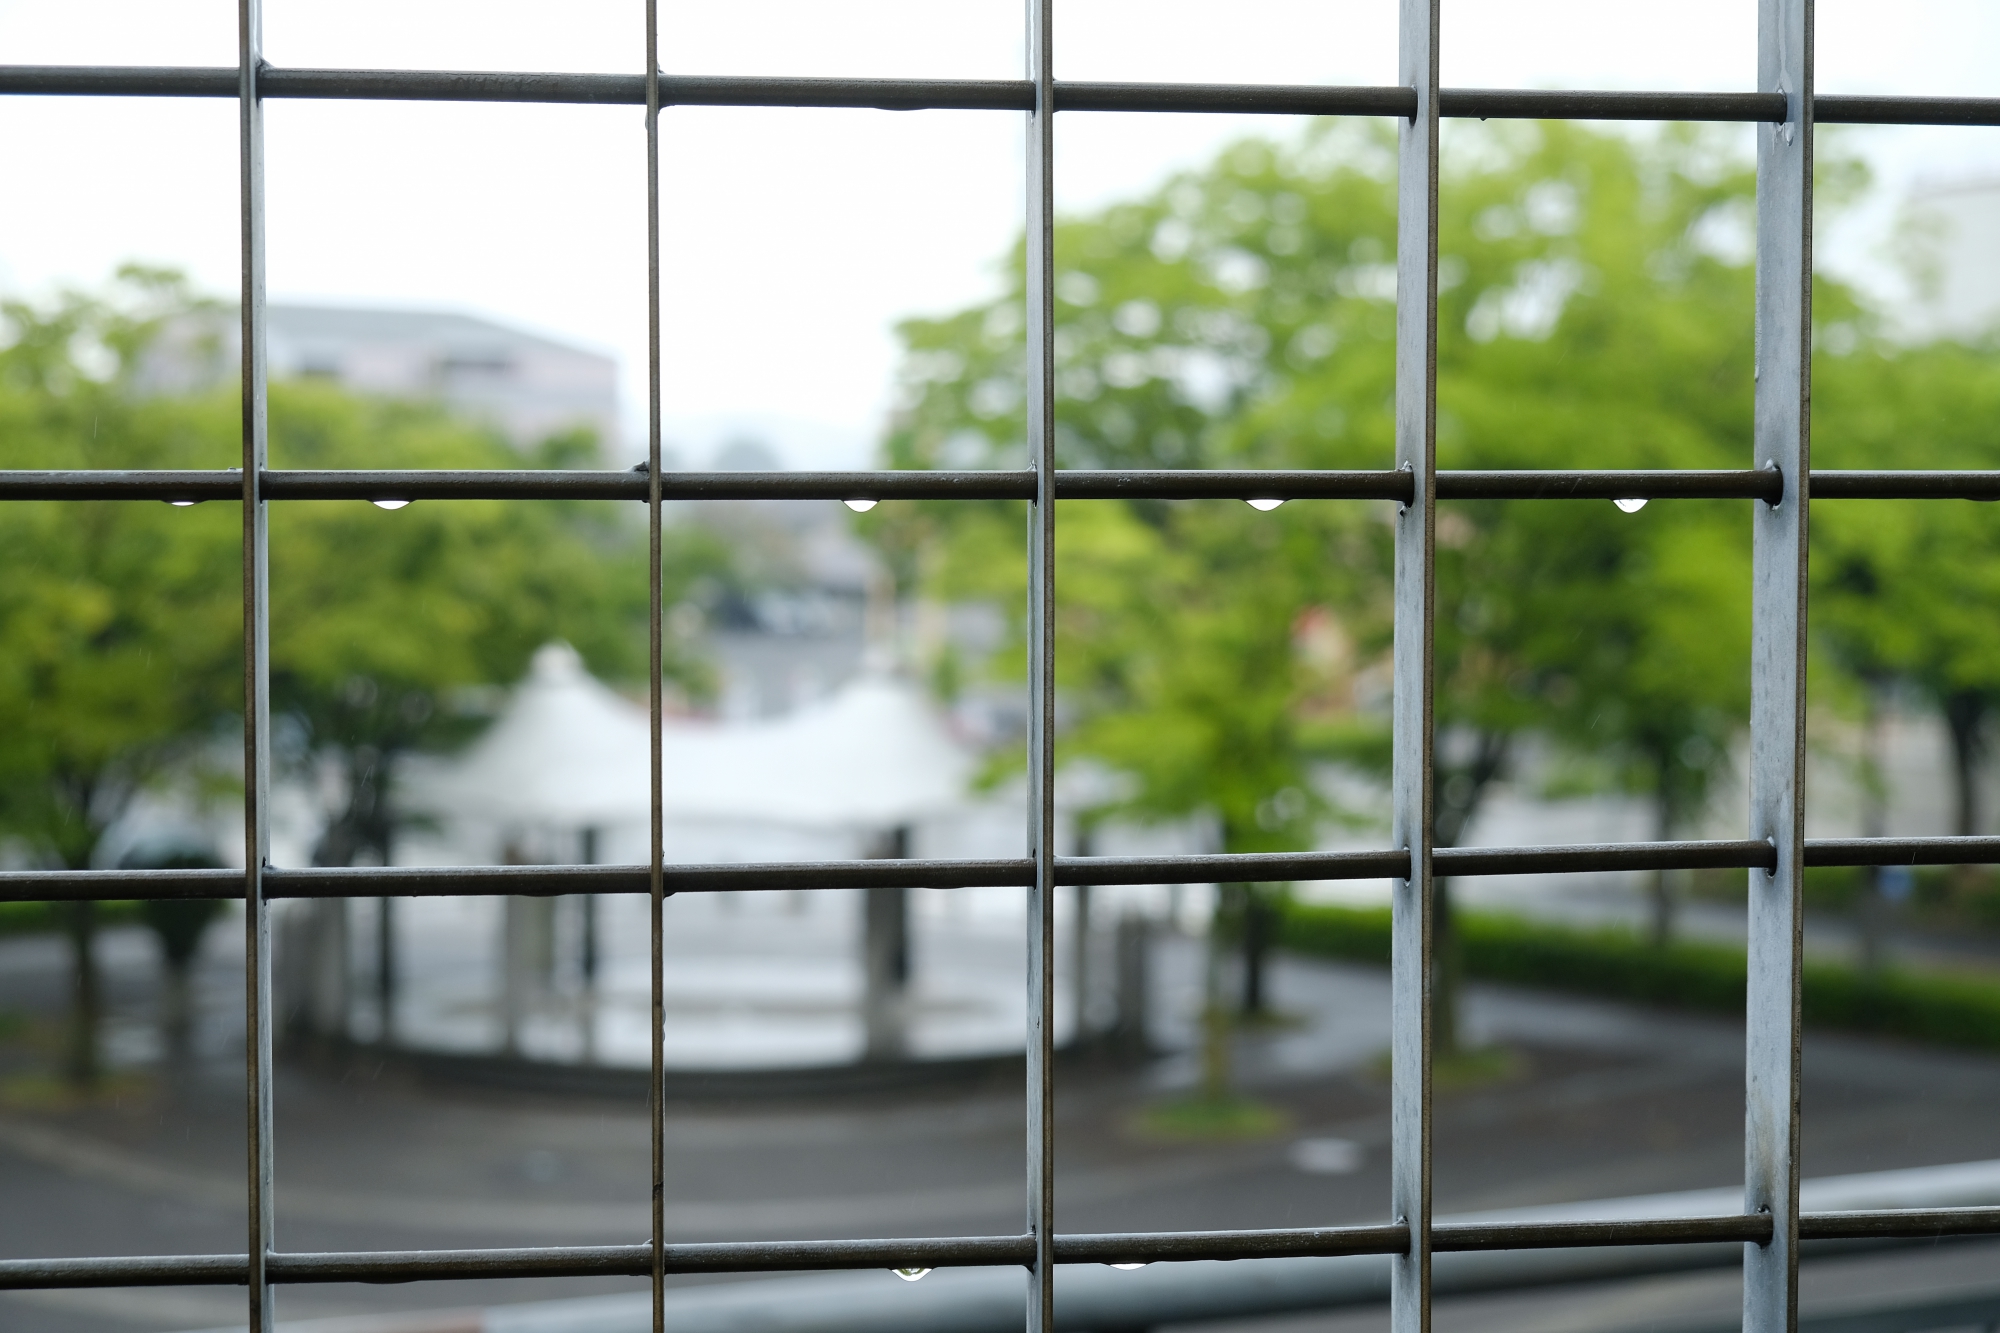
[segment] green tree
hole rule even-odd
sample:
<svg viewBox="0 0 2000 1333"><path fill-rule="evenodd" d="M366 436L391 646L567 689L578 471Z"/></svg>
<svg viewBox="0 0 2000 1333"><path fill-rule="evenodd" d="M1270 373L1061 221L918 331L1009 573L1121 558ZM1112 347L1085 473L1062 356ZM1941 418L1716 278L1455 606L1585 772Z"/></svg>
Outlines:
<svg viewBox="0 0 2000 1333"><path fill-rule="evenodd" d="M1739 238L1752 214L1754 174L1703 131L1672 129L1645 141L1568 124L1465 127L1447 152L1440 251L1439 464L1459 468L1741 467L1749 425L1752 274ZM1057 452L1062 466L1383 468L1393 459L1394 155L1390 131L1321 125L1290 145L1248 140L1148 197L1058 227ZM1212 812L1230 851L1301 845L1321 812L1308 776L1316 760L1386 766L1382 710L1314 707L1331 696L1302 651L1298 627L1319 611L1338 620L1363 671L1378 671L1392 636L1389 529L1371 505L1297 502L1266 515L1237 506L1094 502L1067 506L1058 527L1058 669L1076 709L1066 745L1129 766L1142 779L1133 809L1158 816ZM1686 819L1721 766L1742 713L1748 615L1703 597L1748 579L1748 528L1716 506L1683 501L1627 516L1605 503L1450 502L1439 514L1436 840L1458 842L1529 732L1544 732L1601 758L1628 786L1655 792L1666 828ZM1009 291L982 307L904 325L906 405L886 443L901 467L1019 466L1021 459L1020 251ZM940 540L958 553L929 561L940 595L992 595L1018 575L1016 522L999 507L915 507L880 524L903 550ZM1441 1045L1454 1043L1449 887L1440 883Z"/></svg>
<svg viewBox="0 0 2000 1333"><path fill-rule="evenodd" d="M414 747L452 744L479 720L453 701L470 689L515 680L539 643L567 637L601 675L644 679L647 590L645 532L634 509L602 503L459 501L386 511L360 502L290 502L272 507L272 690L288 758L302 771L332 775L339 795L314 859L323 865L387 859L398 817L393 800L394 762ZM0 504L0 548L9 556L0 601L0 833L33 861L81 869L139 792L166 781L241 781L231 759L211 771L241 712L240 516L237 505L67 501ZM236 396L226 392L175 398L139 392L142 353L163 329L211 325L215 312L173 275L129 268L108 297L67 294L48 306L6 305L9 338L0 352L0 468L230 468L240 458ZM428 405L365 400L320 383L276 383L270 395L274 467L520 468L523 457L495 436ZM68 1068L80 1083L95 1079L98 990L91 955L92 911L66 908L75 955L76 996ZM726 553L696 529L673 529L667 542L668 599L726 564ZM547 441L528 464L572 467L595 446L579 436ZM706 687L701 663L676 643L666 669L690 693Z"/></svg>
<svg viewBox="0 0 2000 1333"><path fill-rule="evenodd" d="M595 672L615 680L644 680L647 585L644 536L628 506L572 501L418 501L392 511L354 502L289 502L273 509L271 532L273 708L292 721L290 760L308 771L334 774L335 807L313 854L316 865L388 861L400 814L393 795L397 762L413 750L448 746L476 731L481 717L464 705L468 689L518 679L536 647L555 638L572 642ZM296 382L272 386L270 430L273 467L318 469L394 468L501 469L522 465L518 450L430 405L359 398L328 385ZM696 528L670 528L663 557L669 605L702 573L727 566L726 554ZM575 436L550 439L528 461L538 466L572 466L596 453L595 440ZM668 679L698 693L707 686L704 668L678 640L668 641Z"/></svg>
<svg viewBox="0 0 2000 1333"><path fill-rule="evenodd" d="M0 505L0 543L8 568L0 587L0 830L32 862L87 868L103 835L139 793L171 773L202 769L208 744L238 702L240 601L233 571L239 524L223 505L186 509L125 502L12 502ZM9 334L0 352L0 467L14 469L227 467L234 418L226 403L140 399L129 392L139 350L164 321L190 306L185 288L169 275L127 268L113 300L68 293L43 309L13 301L0 308ZM77 902L59 908L72 949L73 1004L64 1064L70 1079L87 1086L99 1076L96 1030L101 997L93 955L96 907Z"/></svg>
<svg viewBox="0 0 2000 1333"><path fill-rule="evenodd" d="M1964 836L1978 832L1983 821L1979 780L1992 714L2000 704L2000 621L1973 609L1991 606L2000 594L2000 528L1983 506L1937 501L1826 503L1814 506L1814 625L1837 663L1863 681L1908 680L1931 702L1946 725L1952 747L1953 831ZM2000 459L2000 345L1940 343L1906 348L1869 343L1845 354L1821 357L1815 369L1815 467L1831 468L1995 469Z"/></svg>

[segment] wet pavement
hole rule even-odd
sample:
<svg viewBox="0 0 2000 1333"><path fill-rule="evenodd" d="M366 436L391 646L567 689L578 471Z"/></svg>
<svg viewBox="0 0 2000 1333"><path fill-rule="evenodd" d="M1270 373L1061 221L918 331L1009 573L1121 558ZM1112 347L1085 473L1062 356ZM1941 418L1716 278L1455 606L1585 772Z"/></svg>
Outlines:
<svg viewBox="0 0 2000 1333"><path fill-rule="evenodd" d="M337 1066L285 1065L277 1081L278 1241L287 1251L636 1242L647 1234L647 1116L643 1104L425 1084L366 1055ZM1188 1056L1169 1054L1139 1070L1066 1064L1058 1077L1058 1215L1063 1230L1285 1226L1380 1219L1388 1191L1386 1092L1377 1069L1387 1032L1387 977L1372 969L1284 959L1273 983L1285 1020L1238 1040L1237 1078L1287 1115L1286 1130L1256 1143L1164 1144L1138 1131L1138 1112L1194 1076ZM1519 1053L1511 1078L1439 1095L1435 1171L1439 1209L1461 1211L1726 1185L1741 1177L1741 1037L1734 1024L1483 986L1469 996L1474 1032ZM674 1106L667 1126L668 1232L677 1239L992 1233L1019 1230L1024 1130L1019 1086L1011 1079L959 1090ZM8 1105L0 1113L0 1252L11 1256L241 1251L242 1245L242 1068L225 1020L216 1020L192 1062L173 1072L137 1059L97 1105L66 1108L37 1103L47 1089L22 1076L35 1026L8 1046ZM1821 1175L2000 1157L2000 1059L1815 1035L1806 1053L1806 1174ZM1439 1328L1622 1328L1735 1301L1732 1274L1715 1273L1440 1304ZM240 1324L240 1291L193 1288L0 1294L0 1327L21 1333L138 1333ZM296 1320L450 1309L636 1289L638 1282L569 1279L281 1288L280 1314ZM2000 1271L2000 1253L1977 1245L1808 1266L1807 1297L1855 1282L1933 1281ZM0 1004L31 1014L60 980L60 951L16 940L0 946ZM143 939L112 939L121 1049L143 1056ZM1156 959L1163 996L1190 994L1199 956L1193 941L1168 939ZM1381 1327L1379 1313L1243 1324L1270 1332ZM219 1004L232 994L226 953L217 950L203 988ZM1161 1013L1162 1036L1185 1033L1185 1014Z"/></svg>

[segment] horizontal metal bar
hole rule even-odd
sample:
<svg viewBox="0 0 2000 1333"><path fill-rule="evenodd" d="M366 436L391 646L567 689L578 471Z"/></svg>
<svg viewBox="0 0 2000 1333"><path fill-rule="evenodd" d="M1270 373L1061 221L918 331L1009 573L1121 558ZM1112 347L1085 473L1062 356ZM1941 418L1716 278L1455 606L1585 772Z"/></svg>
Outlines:
<svg viewBox="0 0 2000 1333"><path fill-rule="evenodd" d="M642 1276L650 1271L650 1245L302 1253L274 1253L268 1266L273 1281L293 1284L328 1282L396 1283L423 1280L573 1276ZM1033 1257L1032 1237L1023 1235L863 1240L812 1240L668 1244L666 1271L679 1274L1026 1265ZM1148 1263L1394 1254L1408 1247L1407 1228L1395 1222L1349 1226L1221 1231L1072 1234L1055 1238L1056 1260L1065 1264ZM1437 1252L1480 1252L1768 1242L1773 1227L1767 1214L1730 1214L1700 1217L1516 1222L1438 1222L1432 1232ZM242 1254L0 1260L0 1289L174 1285L243 1285L247 1266ZM1806 1213L1801 1220L1801 1237L1812 1240L1930 1239L2000 1233L2000 1207Z"/></svg>
<svg viewBox="0 0 2000 1333"><path fill-rule="evenodd" d="M271 500L327 500L548 499L645 501L649 492L644 472L536 470L343 470L335 471L275 470L264 473L264 494ZM662 477L663 496L675 500L740 499L1023 499L1032 494L1032 473L992 471L769 472L675 472ZM0 471L0 500L65 499L195 501L241 499L240 474L234 470L203 471Z"/></svg>
<svg viewBox="0 0 2000 1333"><path fill-rule="evenodd" d="M1439 90L1439 113L1445 118L1649 120L1741 122L1780 121L1786 117L1785 100L1781 94L1750 92L1738 93L1634 91L1539 90L1448 88Z"/></svg>
<svg viewBox="0 0 2000 1333"><path fill-rule="evenodd" d="M1402 1253L1408 1248L1407 1228L1394 1222L1375 1225L1228 1231L1075 1235L1057 1237L1057 1260L1066 1263L1137 1263L1280 1258ZM1433 1227L1434 1251L1491 1251L1730 1242L1764 1243L1771 1236L1771 1221L1767 1216L1734 1214L1721 1216L1630 1220L1436 1223Z"/></svg>
<svg viewBox="0 0 2000 1333"><path fill-rule="evenodd" d="M1772 846L1762 840L1689 840L1632 844L1587 844L1568 846L1507 848L1435 848L1433 856L1436 874L1455 876L1581 873L1652 870L1730 868L1768 868L1776 863Z"/></svg>
<svg viewBox="0 0 2000 1333"><path fill-rule="evenodd" d="M274 868L265 871L266 892L273 898L520 896L649 893L645 867L608 865ZM667 866L667 892L786 891L875 887L1024 887L1032 882L1032 862L1024 857L980 860L860 860ZM1134 857L1057 857L1056 880L1063 885L1337 881L1389 878L1408 865L1406 852L1386 850ZM1600 873L1677 869L1769 869L1776 862L1771 844L1753 839L1500 848L1436 848L1436 874L1453 876ZM0 901L50 901L241 898L243 877L239 870L50 870L0 871ZM2000 836L1809 840L1805 864L1816 866L2000 864Z"/></svg>
<svg viewBox="0 0 2000 1333"><path fill-rule="evenodd" d="M1415 112L1415 96L1411 89L1393 86L1360 86L1106 82L1055 81L1056 110L1060 111L1329 115L1407 117Z"/></svg>
<svg viewBox="0 0 2000 1333"><path fill-rule="evenodd" d="M524 72L266 68L258 78L265 98L644 105L646 85L642 75ZM1033 85L1028 80L949 80L680 76L660 78L661 104L680 105L1026 111L1032 106ZM1409 116L1415 109L1414 92L1405 87L1057 81L1057 110L1125 112ZM1784 119L1784 98L1771 93L1487 89L1442 89L1439 113L1449 118L1606 119L1752 122ZM227 67L35 66L0 66L0 94L225 98L237 96L237 70ZM1814 116L1821 123L2000 125L2000 99L1971 97L1818 96Z"/></svg>
<svg viewBox="0 0 2000 1333"><path fill-rule="evenodd" d="M177 501L242 500L241 471L231 470L0 470L0 500L136 500Z"/></svg>
<svg viewBox="0 0 2000 1333"><path fill-rule="evenodd" d="M648 490L643 472L539 470L274 470L264 473L264 492L272 500L502 499L645 500ZM954 500L1031 499L1032 471L911 471L818 472L673 472L662 477L663 496L672 500ZM1347 499L1408 501L1411 479L1401 471L1233 470L1078 470L1057 473L1057 494L1061 499ZM1747 498L1776 503L1783 499L1784 479L1773 470L1527 470L1439 471L1438 497L1458 500ZM241 499L240 473L232 469L210 470L130 470L0 471L0 500L131 500L196 501ZM1813 499L2000 499L2000 471L1816 471L1810 476Z"/></svg>
<svg viewBox="0 0 2000 1333"><path fill-rule="evenodd" d="M2000 126L2000 98L1978 97L1879 96L1865 95L1820 95L1814 97L1813 117L1816 123L1871 124L1915 124L1949 126Z"/></svg>
<svg viewBox="0 0 2000 1333"><path fill-rule="evenodd" d="M1458 1252L1611 1247L1633 1245L1667 1245L1724 1242L1767 1243L1772 1236L1772 1219L1764 1214L1734 1214L1721 1216L1597 1221L1461 1223L1440 1222L1433 1226L1433 1250L1440 1252Z"/></svg>
<svg viewBox="0 0 2000 1333"><path fill-rule="evenodd" d="M504 1249L275 1253L268 1262L272 1281L287 1283L342 1282L393 1283L424 1280L577 1276L644 1276L651 1272L651 1244L617 1246L508 1248ZM730 1273L906 1267L994 1266L1024 1263L1031 1254L1031 1239L1025 1235L906 1239L698 1243L666 1245L668 1273ZM220 1255L0 1260L0 1289L166 1285L245 1285L247 1269L245 1255Z"/></svg>
<svg viewBox="0 0 2000 1333"><path fill-rule="evenodd" d="M1839 1240L1888 1238L1933 1239L1942 1237L2000 1234L2000 1207L1960 1207L1952 1208L1853 1211L1805 1213L1800 1218L1801 1240Z"/></svg>
<svg viewBox="0 0 2000 1333"><path fill-rule="evenodd" d="M1220 1231L1057 1235L1054 1248L1058 1262L1069 1264L1097 1263L1110 1264L1403 1253L1408 1247L1408 1228L1398 1222L1351 1226Z"/></svg>
<svg viewBox="0 0 2000 1333"><path fill-rule="evenodd" d="M1904 865L1981 865L2000 864L2000 837L1984 836L1956 837L1949 836L1866 839L1808 839L1805 844L1804 865L1842 867Z"/></svg>
<svg viewBox="0 0 2000 1333"><path fill-rule="evenodd" d="M1738 469L1734 470L1470 471L1439 471L1436 481L1439 499L1606 499L1751 498L1777 504L1783 496L1783 477L1769 469Z"/></svg>
<svg viewBox="0 0 2000 1333"><path fill-rule="evenodd" d="M1830 499L1935 499L1950 498L1981 501L2000 501L2000 471L1874 471L1817 469L1811 472L1811 498L1815 501Z"/></svg>
<svg viewBox="0 0 2000 1333"><path fill-rule="evenodd" d="M1301 499L1318 498L1408 500L1411 494L1411 477L1402 471L1220 470L1182 469L1158 470L1078 470L1058 471L1055 490L1059 499Z"/></svg>

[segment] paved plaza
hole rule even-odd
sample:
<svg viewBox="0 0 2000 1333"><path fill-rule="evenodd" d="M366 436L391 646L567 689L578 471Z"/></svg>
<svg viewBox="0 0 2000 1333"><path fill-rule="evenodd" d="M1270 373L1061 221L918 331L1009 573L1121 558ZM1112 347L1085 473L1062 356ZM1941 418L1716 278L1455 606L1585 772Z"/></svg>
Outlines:
<svg viewBox="0 0 2000 1333"><path fill-rule="evenodd" d="M422 1083L360 1058L337 1067L284 1065L277 1082L278 1240L288 1250L638 1242L648 1233L646 1110L637 1100L583 1099ZM1188 1055L1171 1051L1135 1070L1065 1066L1058 1079L1059 1217L1064 1230L1285 1226L1379 1218L1387 1196L1387 1102L1376 1064L1387 1037L1387 977L1371 969L1285 959L1273 979L1284 1022L1239 1040L1238 1078L1288 1117L1283 1133L1251 1143L1163 1144L1134 1130L1136 1112L1194 1075ZM1741 1037L1730 1023L1482 986L1470 998L1477 1034L1520 1052L1515 1078L1440 1096L1436 1167L1439 1208L1456 1212L1731 1184L1741 1175ZM667 1128L668 1232L676 1239L996 1233L1019 1227L1023 1129L1020 1090L1011 1078L957 1090L675 1105ZM18 1095L0 1117L0 1251L10 1255L240 1251L242 1244L242 1064L224 1015L210 1019L195 1061L171 1072L147 1060L145 939L114 931L107 947L120 1017L112 1035L126 1065L101 1104L64 1110L19 1097L20 1042L8 1050ZM1810 1176L2000 1157L1991 1109L2000 1094L2000 1059L1815 1035L1806 1055L1806 1169ZM1734 1275L1716 1272L1441 1305L1440 1329L1638 1329L1669 1314L1731 1307ZM19 1333L169 1333L241 1322L239 1291L192 1288L0 1295L0 1326ZM631 1291L638 1282L567 1280L282 1288L285 1319L367 1318L367 1333L446 1328L432 1317L383 1323L379 1317ZM1850 1286L1990 1275L2000 1255L1978 1244L1807 1267L1806 1300ZM48 1012L60 1001L61 954L51 941L0 944L0 1004L21 1013ZM1159 1038L1172 1043L1200 968L1197 942L1170 935L1158 944ZM222 930L208 956L202 991L218 1007L239 992ZM1375 1329L1378 1314L1233 1326L1230 1333ZM762 934L763 919L744 904L712 907L714 928Z"/></svg>

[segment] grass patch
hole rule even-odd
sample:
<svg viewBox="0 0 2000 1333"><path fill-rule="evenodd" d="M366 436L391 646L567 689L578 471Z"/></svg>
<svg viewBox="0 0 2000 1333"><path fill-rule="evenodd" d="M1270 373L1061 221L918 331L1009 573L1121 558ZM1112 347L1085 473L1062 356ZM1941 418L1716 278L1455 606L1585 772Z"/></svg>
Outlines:
<svg viewBox="0 0 2000 1333"><path fill-rule="evenodd" d="M1434 1052L1432 1064L1432 1091L1444 1093L1475 1090L1483 1087L1517 1081L1531 1072L1530 1062L1524 1053L1506 1046L1492 1046L1447 1053ZM1386 1049L1373 1058L1367 1067L1369 1075L1386 1085L1392 1074L1392 1056Z"/></svg>
<svg viewBox="0 0 2000 1333"><path fill-rule="evenodd" d="M102 1075L91 1088L81 1089L65 1079L47 1072L19 1073L0 1081L0 1108L37 1112L66 1112L97 1106L142 1106L150 1102L158 1090L155 1081L143 1073L123 1072Z"/></svg>
<svg viewBox="0 0 2000 1333"><path fill-rule="evenodd" d="M1142 1138L1175 1142L1206 1141L1254 1141L1275 1137L1288 1131L1292 1123L1285 1111L1246 1098L1197 1096L1148 1106L1133 1119L1132 1128Z"/></svg>
<svg viewBox="0 0 2000 1333"><path fill-rule="evenodd" d="M1748 967L1742 946L1684 939L1657 946L1631 930L1617 927L1578 928L1495 913L1458 911L1453 918L1465 973L1475 978L1722 1014L1742 1014ZM2000 1050L2000 983L1974 977L1914 972L1890 967L1870 972L1845 963L1808 959L1802 972L1804 1021L1815 1026L1987 1050ZM1294 904L1286 906L1277 937L1282 945L1302 953L1386 965L1390 954L1390 909Z"/></svg>
<svg viewBox="0 0 2000 1333"><path fill-rule="evenodd" d="M1433 1090L1440 1092L1464 1091L1497 1084L1514 1082L1526 1076L1530 1068L1528 1059L1519 1051L1502 1045L1469 1050L1461 1050L1440 1056L1434 1053L1432 1074Z"/></svg>

